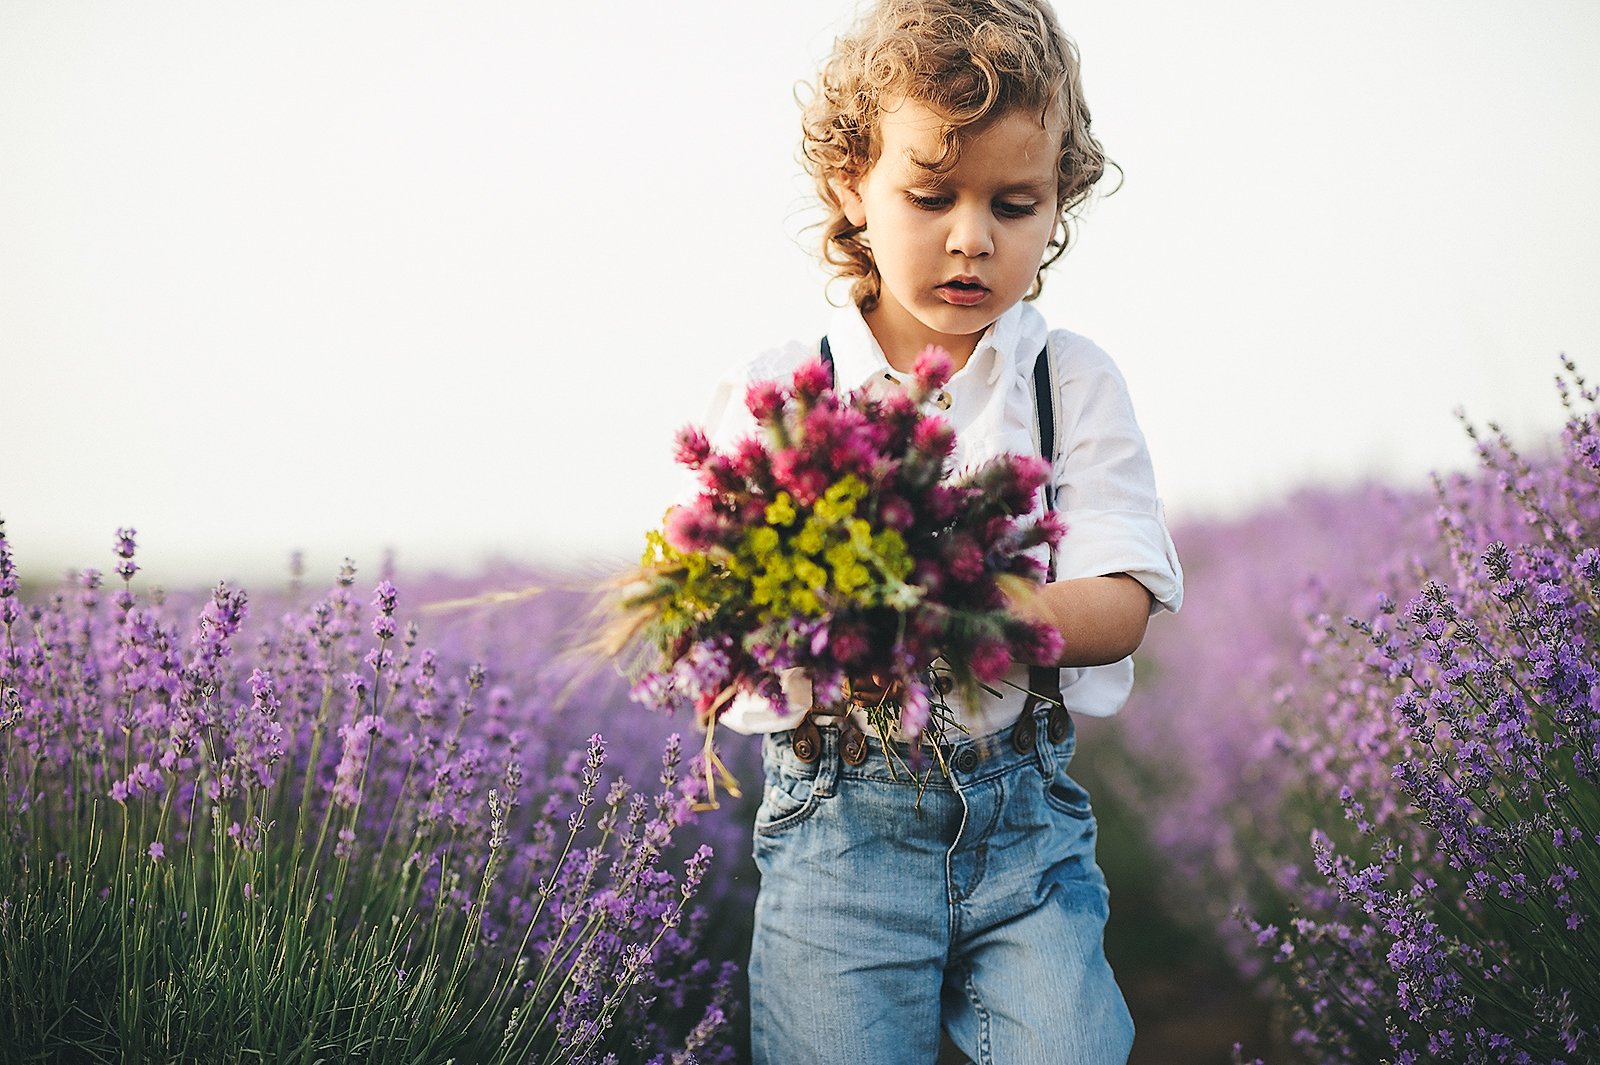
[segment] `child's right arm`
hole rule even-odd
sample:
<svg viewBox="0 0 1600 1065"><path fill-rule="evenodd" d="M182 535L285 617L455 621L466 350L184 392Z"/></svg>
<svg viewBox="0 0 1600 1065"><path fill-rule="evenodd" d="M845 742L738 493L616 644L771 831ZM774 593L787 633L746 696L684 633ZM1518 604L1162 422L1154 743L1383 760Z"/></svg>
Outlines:
<svg viewBox="0 0 1600 1065"><path fill-rule="evenodd" d="M1066 644L1060 666L1089 666L1115 662L1133 653L1142 641L1148 619L1157 609L1177 610L1182 601L1182 573L1157 494L1151 460L1122 375L1108 355L1087 338L1057 330L1050 342L1055 361L1061 440L1055 471L1057 507L1068 528L1058 551L1057 576L1024 610L1029 617L1049 622L1061 632Z"/></svg>
<svg viewBox="0 0 1600 1065"><path fill-rule="evenodd" d="M1115 662L1134 653L1141 644L1153 606L1153 596L1143 583L1125 573L1057 580L1044 586L1035 597L1018 604L1017 613L1029 620L1046 622L1058 630L1064 641L1062 656L1055 662L1034 664L1068 667L1101 665Z"/></svg>

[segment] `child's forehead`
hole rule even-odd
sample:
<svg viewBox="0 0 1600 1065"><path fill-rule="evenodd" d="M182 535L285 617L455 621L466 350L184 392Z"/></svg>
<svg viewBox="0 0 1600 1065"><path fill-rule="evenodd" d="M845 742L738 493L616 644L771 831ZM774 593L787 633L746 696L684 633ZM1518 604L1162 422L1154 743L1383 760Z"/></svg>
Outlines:
<svg viewBox="0 0 1600 1065"><path fill-rule="evenodd" d="M943 157L950 140L950 124L944 116L927 104L912 98L898 98L884 101L875 133L877 162L892 160L923 168ZM1053 167L1063 133L1061 123L1048 121L1036 112L1019 108L1003 112L981 123L959 129L954 136L961 142L962 157L991 143L1016 166L1025 167L1033 161L1046 162Z"/></svg>
<svg viewBox="0 0 1600 1065"><path fill-rule="evenodd" d="M879 107L878 122L880 132L892 131L913 136L942 136L948 124L941 115L926 103L909 97L892 97L884 99Z"/></svg>

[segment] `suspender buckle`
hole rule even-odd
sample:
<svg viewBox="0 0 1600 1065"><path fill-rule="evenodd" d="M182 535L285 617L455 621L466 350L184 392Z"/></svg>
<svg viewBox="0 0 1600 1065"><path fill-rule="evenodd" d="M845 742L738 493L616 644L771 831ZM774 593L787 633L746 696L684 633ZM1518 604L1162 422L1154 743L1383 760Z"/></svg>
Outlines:
<svg viewBox="0 0 1600 1065"><path fill-rule="evenodd" d="M1034 714L1034 701L1031 696L1025 703L1024 708L1014 724L1011 733L1011 744L1017 753L1026 755L1034 751L1037 745L1037 724Z"/></svg>
<svg viewBox="0 0 1600 1065"><path fill-rule="evenodd" d="M1051 705L1048 712L1047 725L1048 734L1052 743L1060 744L1066 740L1070 732L1071 722L1069 714L1065 707L1058 703Z"/></svg>
<svg viewBox="0 0 1600 1065"><path fill-rule="evenodd" d="M791 744L794 754L802 763L810 764L816 761L820 754L822 744L820 730L808 711L806 716L795 729Z"/></svg>
<svg viewBox="0 0 1600 1065"><path fill-rule="evenodd" d="M868 747L866 736L852 716L846 716L840 726L840 736L839 745L841 757L845 763L853 767L859 766L867 759Z"/></svg>

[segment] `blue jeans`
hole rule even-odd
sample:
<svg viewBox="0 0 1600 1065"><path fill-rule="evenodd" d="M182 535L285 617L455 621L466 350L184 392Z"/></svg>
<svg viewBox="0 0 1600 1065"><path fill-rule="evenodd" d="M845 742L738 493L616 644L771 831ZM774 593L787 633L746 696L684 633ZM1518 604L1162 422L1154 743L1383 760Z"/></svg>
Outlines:
<svg viewBox="0 0 1600 1065"><path fill-rule="evenodd" d="M1125 1065L1134 1035L1132 1021L1102 949L1108 890L1094 858L1096 825L1086 792L1066 774L1076 735L1051 744L1041 715L1036 749L1024 755L1013 749L1008 731L977 738L960 737L946 749L951 777L934 767L918 802L917 785L898 764L892 768L875 736L865 763L852 768L838 756L838 730L824 727L821 755L809 765L795 756L789 731L764 740L766 790L755 821L754 852L761 875L750 968L753 1057L756 1065L839 1063L932 1065L938 1055L941 1028L978 1065Z"/></svg>

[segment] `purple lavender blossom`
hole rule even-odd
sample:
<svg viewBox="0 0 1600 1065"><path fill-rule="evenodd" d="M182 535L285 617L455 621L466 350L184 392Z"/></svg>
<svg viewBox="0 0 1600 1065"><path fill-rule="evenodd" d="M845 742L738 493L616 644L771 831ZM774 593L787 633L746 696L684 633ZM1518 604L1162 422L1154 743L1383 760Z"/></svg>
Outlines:
<svg viewBox="0 0 1600 1065"><path fill-rule="evenodd" d="M395 957L385 986L438 987L427 931L434 927L465 933L474 964L461 979L484 998L484 1024L515 1027L508 1044L516 1061L572 1049L572 1057L728 1060L729 978L703 957L709 925L697 905L726 873L686 838L696 790L678 765L682 752L647 715L636 715L615 677L574 689L570 659L558 654L558 624L574 612L577 594L491 615L475 612L441 619L433 648L418 648L419 630L399 617L399 591L385 580L367 606L353 593L354 567L347 565L329 592L309 603L218 587L208 595L134 593L126 566L115 612L100 602L100 578L88 573L37 603L23 601L11 551L0 529L0 839L69 839L97 803L104 860L86 897L112 901L121 825L129 826L124 858L166 876L194 875L210 914L245 905L266 915L289 883L271 864L296 853L318 879L315 901L351 929L378 892L410 893L400 913L417 928ZM629 742L608 753L595 731L626 715ZM460 597L447 580L412 585L421 602ZM493 588L532 580L491 571L481 579ZM133 533L119 532L118 558L132 563ZM656 785L641 795L623 777ZM210 874L240 862L232 879Z"/></svg>
<svg viewBox="0 0 1600 1065"><path fill-rule="evenodd" d="M1148 816L1155 842L1175 863L1174 904L1220 929L1242 971L1287 990L1296 1007L1298 1049L1310 1061L1578 1062L1600 1052L1600 939L1594 938L1600 893L1600 608L1594 529L1600 528L1600 426L1594 391L1567 365L1577 387L1561 386L1569 420L1555 452L1528 459L1499 430L1468 428L1482 464L1479 474L1438 479L1433 497L1362 492L1303 494L1287 507L1232 524L1178 530L1191 571L1189 605L1182 616L1153 630L1147 658L1155 667L1116 727L1121 741L1145 764L1161 767L1160 784L1124 790Z"/></svg>

